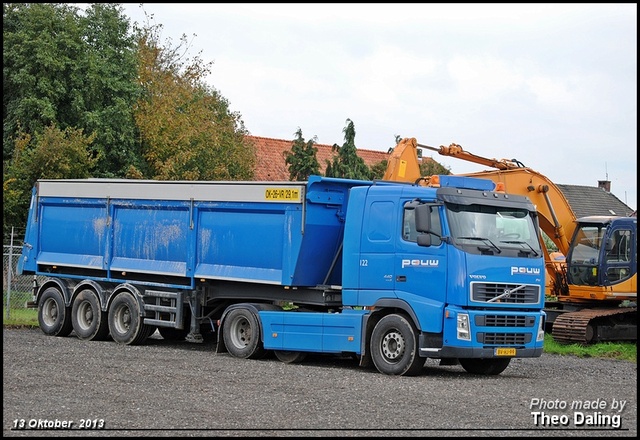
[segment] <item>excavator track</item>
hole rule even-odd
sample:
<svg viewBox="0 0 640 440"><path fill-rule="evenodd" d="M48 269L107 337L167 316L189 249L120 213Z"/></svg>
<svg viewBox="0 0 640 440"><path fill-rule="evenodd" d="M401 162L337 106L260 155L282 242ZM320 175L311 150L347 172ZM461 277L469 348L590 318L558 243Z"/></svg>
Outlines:
<svg viewBox="0 0 640 440"><path fill-rule="evenodd" d="M637 340L637 328L636 318L637 314L637 306L613 309L585 309L577 311L562 313L553 321L552 336L556 341L564 343L571 343L588 344L608 340Z"/></svg>

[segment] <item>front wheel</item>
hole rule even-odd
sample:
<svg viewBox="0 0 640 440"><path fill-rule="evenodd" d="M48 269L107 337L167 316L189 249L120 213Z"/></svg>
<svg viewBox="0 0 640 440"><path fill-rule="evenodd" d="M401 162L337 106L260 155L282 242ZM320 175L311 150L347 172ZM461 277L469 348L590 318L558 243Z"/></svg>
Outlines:
<svg viewBox="0 0 640 440"><path fill-rule="evenodd" d="M125 291L118 294L112 302L109 308L108 316L109 330L114 341L120 343L128 345L137 345L145 341L151 334L155 330L154 326L144 325L143 319L140 315L140 309L138 301L131 293Z"/></svg>
<svg viewBox="0 0 640 440"><path fill-rule="evenodd" d="M77 337L84 340L103 340L107 339L109 331L107 313L101 310L100 301L97 295L93 290L86 289L77 294L73 302L71 315L72 325Z"/></svg>
<svg viewBox="0 0 640 440"><path fill-rule="evenodd" d="M249 359L256 359L264 356L266 352L263 347L260 336L259 322L257 316L248 309L240 308L230 311L224 321L223 328L223 336L225 345L230 354L235 357Z"/></svg>
<svg viewBox="0 0 640 440"><path fill-rule="evenodd" d="M403 375L410 376L417 375L424 366L425 359L418 356L417 330L405 317L397 314L392 314L384 317L378 322L374 328L371 336L370 349L373 362L379 372L389 375Z"/></svg>
<svg viewBox="0 0 640 440"><path fill-rule="evenodd" d="M461 366L469 373L481 375L497 375L503 372L509 365L511 358L488 359L468 358L461 358L459 361Z"/></svg>
<svg viewBox="0 0 640 440"><path fill-rule="evenodd" d="M59 289L52 287L48 287L43 293L38 302L38 320L40 328L46 335L65 337L69 335L73 329L71 319L71 314L69 310L65 305L63 296Z"/></svg>

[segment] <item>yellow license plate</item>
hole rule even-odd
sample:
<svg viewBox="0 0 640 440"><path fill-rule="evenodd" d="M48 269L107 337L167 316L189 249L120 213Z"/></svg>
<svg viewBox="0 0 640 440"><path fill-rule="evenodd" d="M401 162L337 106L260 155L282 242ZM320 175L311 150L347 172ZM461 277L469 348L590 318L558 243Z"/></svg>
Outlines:
<svg viewBox="0 0 640 440"><path fill-rule="evenodd" d="M495 355L498 356L515 356L516 354L516 349L514 348L496 348L495 351Z"/></svg>

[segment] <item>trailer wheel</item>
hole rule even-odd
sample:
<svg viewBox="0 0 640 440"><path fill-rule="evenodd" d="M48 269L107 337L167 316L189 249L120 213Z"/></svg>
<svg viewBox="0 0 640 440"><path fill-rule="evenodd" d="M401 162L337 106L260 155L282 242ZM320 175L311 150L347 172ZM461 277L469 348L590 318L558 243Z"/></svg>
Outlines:
<svg viewBox="0 0 640 440"><path fill-rule="evenodd" d="M293 363L299 363L303 361L306 357L308 353L302 352L294 351L274 350L274 353L277 359L284 363L290 364Z"/></svg>
<svg viewBox="0 0 640 440"><path fill-rule="evenodd" d="M145 341L151 334L155 330L154 326L145 325L141 316L138 302L131 293L125 291L118 294L114 299L109 308L108 317L109 330L114 341L120 343L128 345L137 345Z"/></svg>
<svg viewBox="0 0 640 440"><path fill-rule="evenodd" d="M223 324L223 336L225 345L229 353L235 357L249 359L256 359L264 356L266 352L261 342L258 318L249 310L240 308L230 311Z"/></svg>
<svg viewBox="0 0 640 440"><path fill-rule="evenodd" d="M64 299L62 294L56 287L49 287L43 293L38 303L38 320L40 328L47 335L64 337L69 335L73 329L69 310L65 305Z"/></svg>
<svg viewBox="0 0 640 440"><path fill-rule="evenodd" d="M103 340L107 339L109 332L107 313L102 311L100 305L100 301L96 293L90 289L86 289L77 294L73 302L71 314L72 327L79 339L88 340Z"/></svg>
<svg viewBox="0 0 640 440"><path fill-rule="evenodd" d="M379 372L389 375L401 375L410 376L417 375L422 369L425 363L425 359L418 356L417 331L413 325L403 316L396 314L384 316L375 326L371 336L370 349L373 362Z"/></svg>
<svg viewBox="0 0 640 440"><path fill-rule="evenodd" d="M459 361L464 370L469 373L481 375L497 375L501 373L506 369L510 362L511 358L488 359L466 358L461 358Z"/></svg>

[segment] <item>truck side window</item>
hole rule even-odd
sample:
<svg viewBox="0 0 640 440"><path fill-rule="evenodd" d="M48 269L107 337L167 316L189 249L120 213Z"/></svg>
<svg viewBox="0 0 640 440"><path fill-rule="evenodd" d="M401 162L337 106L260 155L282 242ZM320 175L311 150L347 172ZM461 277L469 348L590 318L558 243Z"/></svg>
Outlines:
<svg viewBox="0 0 640 440"><path fill-rule="evenodd" d="M415 209L406 208L404 209L403 224L403 239L412 242L417 242L417 236L418 234L416 230L415 219ZM441 243L441 239L442 231L439 213L437 206L431 206L430 210L431 214L432 246L439 246Z"/></svg>

